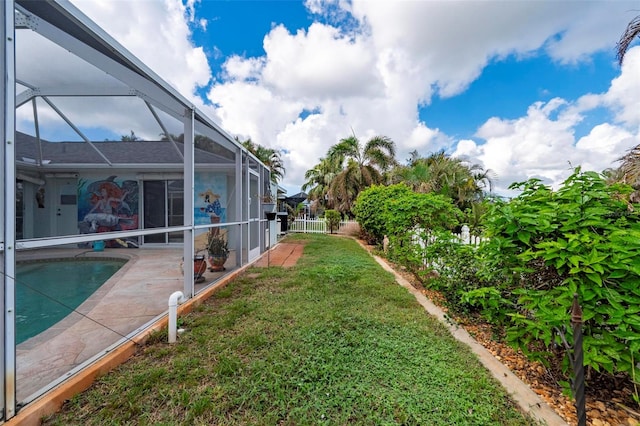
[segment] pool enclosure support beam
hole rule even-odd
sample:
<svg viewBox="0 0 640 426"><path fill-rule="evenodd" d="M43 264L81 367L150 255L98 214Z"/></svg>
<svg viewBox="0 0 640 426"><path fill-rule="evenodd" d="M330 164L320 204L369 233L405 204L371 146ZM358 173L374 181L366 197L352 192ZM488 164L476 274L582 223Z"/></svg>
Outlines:
<svg viewBox="0 0 640 426"><path fill-rule="evenodd" d="M20 6L16 6L20 12L30 18L31 29L61 47L114 77L121 82L137 91L149 101L175 117L184 117L184 107L178 99L153 82L149 78L160 79L148 69L144 69L145 75L139 74L103 54L39 17L34 15ZM91 28L86 28L92 35L96 34L103 39L108 35L94 24ZM65 2L66 11L73 14L80 13L71 3ZM127 57L129 61L133 62L132 55L119 45L117 45L120 53ZM117 44L114 40L110 39L110 43ZM144 66L138 63L138 67Z"/></svg>
<svg viewBox="0 0 640 426"><path fill-rule="evenodd" d="M184 230L183 239L183 262L184 279L183 294L188 299L192 298L194 294L194 271L193 262L195 253L194 246L194 145L194 109L190 108L185 114L184 125L184 178L183 182L184 186L184 225L188 227Z"/></svg>
<svg viewBox="0 0 640 426"><path fill-rule="evenodd" d="M243 153L241 147L236 147L235 168L235 181L236 195L235 199L236 215L235 221L243 221L243 200L245 199L243 191L243 186L242 184L243 180L242 169ZM236 266L242 266L242 225L238 229L235 245L236 253Z"/></svg>
<svg viewBox="0 0 640 426"><path fill-rule="evenodd" d="M243 243L246 248L247 254L247 262L250 262L251 240L251 190L250 169L250 158L248 154L243 156L244 166L244 177L246 184L246 192L242 195L244 195L244 204L246 207L246 217L243 210L243 220L246 220L247 224L246 240Z"/></svg>
<svg viewBox="0 0 640 426"><path fill-rule="evenodd" d="M16 109L30 101L39 97L117 97L139 97L136 91L127 87L116 88L112 87L93 87L89 88L75 87L51 87L47 88L41 87L28 87L30 88L16 95ZM22 83L20 84L27 85Z"/></svg>
<svg viewBox="0 0 640 426"><path fill-rule="evenodd" d="M37 155L38 153L37 164L41 166L43 158L42 145L40 137L40 133L38 116L38 112L35 98L33 98L32 101L34 124L35 136L38 148ZM40 184L43 185L45 184Z"/></svg>
<svg viewBox="0 0 640 426"><path fill-rule="evenodd" d="M3 40L0 58L2 62L3 78L0 90L3 96L3 111L1 124L4 146L2 153L3 166L2 207L0 211L3 220L2 251L2 266L4 290L1 304L3 309L2 324L4 332L2 342L4 358L2 373L3 388L2 386L3 418L7 420L16 414L16 359L15 336L15 194L16 183L15 178L15 29L15 6L13 0L7 0L2 3L1 30Z"/></svg>
<svg viewBox="0 0 640 426"><path fill-rule="evenodd" d="M219 145L231 151L235 151L237 145L233 142L231 138L222 132L215 129L215 128L208 125L204 122L199 120L195 116L195 131L211 139Z"/></svg>
<svg viewBox="0 0 640 426"><path fill-rule="evenodd" d="M52 102L46 97L42 97L43 100L64 120L81 138L103 158L108 165L112 166L112 164L108 158L102 153L78 127L74 125L68 117Z"/></svg>
<svg viewBox="0 0 640 426"><path fill-rule="evenodd" d="M152 105L148 101L144 100L144 102L147 107L162 130L165 136L170 142L173 146L180 158L184 161L184 157L182 153L177 146L172 136L160 118Z"/></svg>

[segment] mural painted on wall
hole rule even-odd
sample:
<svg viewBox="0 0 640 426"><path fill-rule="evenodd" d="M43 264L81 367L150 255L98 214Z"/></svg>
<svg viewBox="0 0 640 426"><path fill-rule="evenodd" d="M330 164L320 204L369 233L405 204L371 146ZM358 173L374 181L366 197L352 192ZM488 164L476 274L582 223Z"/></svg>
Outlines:
<svg viewBox="0 0 640 426"><path fill-rule="evenodd" d="M216 223L224 223L228 220L226 216L227 194L226 176L222 174L197 172L194 176L194 220L196 225Z"/></svg>
<svg viewBox="0 0 640 426"><path fill-rule="evenodd" d="M117 176L110 176L106 179L91 181L82 179L79 183L78 226L81 234L108 232L138 229L138 181L117 179ZM128 247L137 246L135 241L112 240L107 242L107 246L118 247Z"/></svg>

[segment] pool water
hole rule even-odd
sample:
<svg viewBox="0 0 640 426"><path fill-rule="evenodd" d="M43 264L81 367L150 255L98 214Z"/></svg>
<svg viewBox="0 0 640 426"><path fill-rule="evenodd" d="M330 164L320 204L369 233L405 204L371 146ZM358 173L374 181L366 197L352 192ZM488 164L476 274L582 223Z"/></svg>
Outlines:
<svg viewBox="0 0 640 426"><path fill-rule="evenodd" d="M16 271L16 345L44 331L68 315L92 294L127 262L123 260L95 260L74 259L73 260L21 263L17 264Z"/></svg>

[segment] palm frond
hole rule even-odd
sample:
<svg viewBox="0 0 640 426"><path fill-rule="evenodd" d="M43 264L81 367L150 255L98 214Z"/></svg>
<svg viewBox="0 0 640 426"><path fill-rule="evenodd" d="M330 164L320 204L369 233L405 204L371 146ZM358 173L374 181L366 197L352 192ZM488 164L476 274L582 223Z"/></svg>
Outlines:
<svg viewBox="0 0 640 426"><path fill-rule="evenodd" d="M619 64L622 65L625 55L630 45L636 37L640 37L640 15L630 21L626 29L617 44L617 59L619 60Z"/></svg>

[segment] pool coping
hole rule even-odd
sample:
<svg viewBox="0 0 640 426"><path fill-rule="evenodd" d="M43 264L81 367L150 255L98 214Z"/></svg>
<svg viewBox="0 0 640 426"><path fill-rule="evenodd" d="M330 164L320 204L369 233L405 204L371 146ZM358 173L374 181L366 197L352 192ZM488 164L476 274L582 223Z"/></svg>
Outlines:
<svg viewBox="0 0 640 426"><path fill-rule="evenodd" d="M32 263L56 261L66 261L80 258L80 255L91 254L91 256L85 256L81 257L82 261L99 260L127 260L124 264L86 299L76 308L62 319L45 330L17 345L16 351L30 350L47 341L55 337L88 314L102 299L122 278L131 268L140 257L134 254L124 254L96 252L90 251L71 256L63 256L50 253L31 258L20 258L17 263Z"/></svg>

